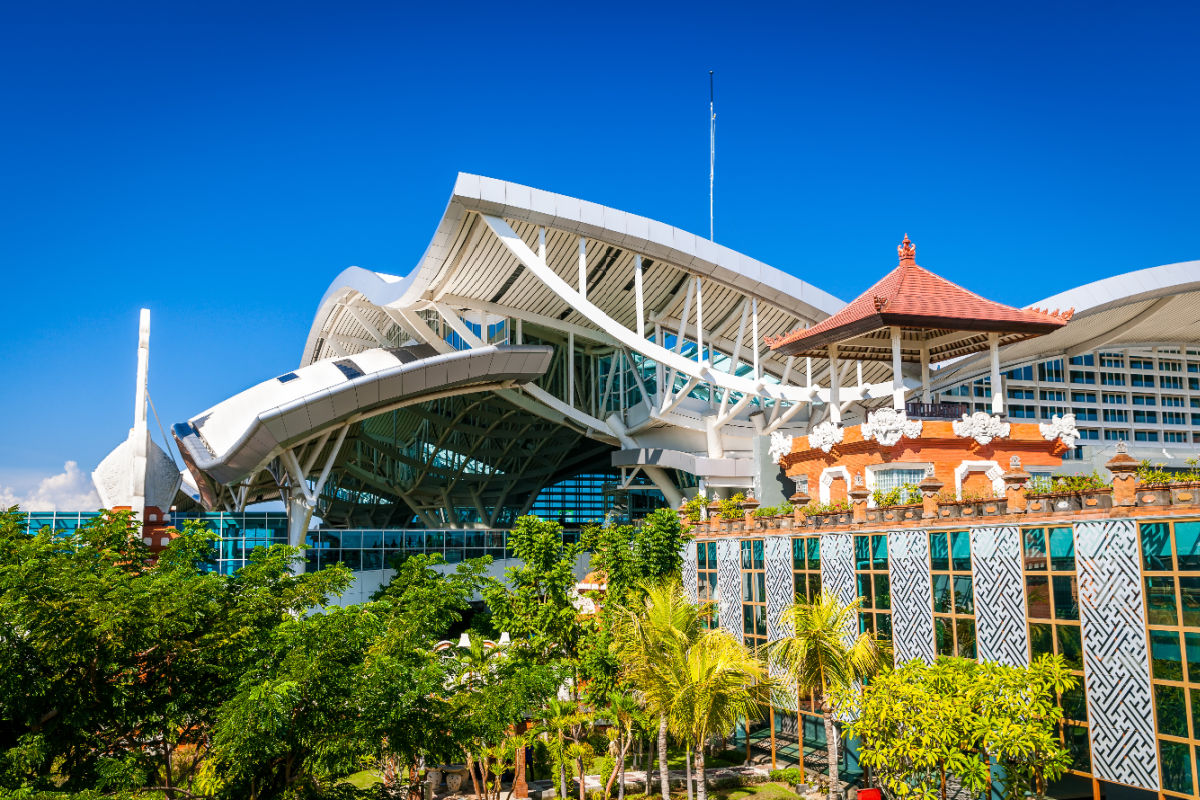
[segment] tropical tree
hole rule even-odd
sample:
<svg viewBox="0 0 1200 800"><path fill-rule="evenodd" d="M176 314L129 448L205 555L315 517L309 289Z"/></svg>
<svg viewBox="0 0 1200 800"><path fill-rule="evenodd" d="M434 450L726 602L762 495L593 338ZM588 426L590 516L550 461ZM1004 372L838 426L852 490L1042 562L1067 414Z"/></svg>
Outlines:
<svg viewBox="0 0 1200 800"><path fill-rule="evenodd" d="M691 645L678 662L663 665L662 669L671 670L677 693L669 711L669 725L672 732L692 747L694 754L697 800L707 800L704 745L712 736L729 732L742 720L758 718L769 701L772 682L767 676L765 667L747 648L722 629L714 629L707 632Z"/></svg>
<svg viewBox="0 0 1200 800"><path fill-rule="evenodd" d="M647 712L658 718L658 751L660 788L663 800L670 800L667 760L669 717L679 691L683 665L689 650L706 633L705 621L711 610L709 604L694 605L686 597L678 580L671 577L661 582L645 585L642 599L613 616L615 646L623 663L624 676Z"/></svg>
<svg viewBox="0 0 1200 800"><path fill-rule="evenodd" d="M609 694L607 713L615 724L617 733L612 742L612 753L616 760L616 766L605 787L605 797L610 796L613 782L619 780L618 797L623 800L625 796L625 777L626 757L635 737L634 730L643 720L640 707L633 695L623 692Z"/></svg>
<svg viewBox="0 0 1200 800"><path fill-rule="evenodd" d="M861 607L861 599L845 605L834 594L824 591L812 602L795 604L786 609L782 616L783 628L791 633L768 644L766 650L769 659L781 667L800 694L815 692L820 698L827 743L827 760L831 794L835 792L838 785L837 733L834 714L833 693L873 675L884 661L884 651L871 633L865 632L853 635L857 613ZM803 764L803 742L801 737L801 760Z"/></svg>

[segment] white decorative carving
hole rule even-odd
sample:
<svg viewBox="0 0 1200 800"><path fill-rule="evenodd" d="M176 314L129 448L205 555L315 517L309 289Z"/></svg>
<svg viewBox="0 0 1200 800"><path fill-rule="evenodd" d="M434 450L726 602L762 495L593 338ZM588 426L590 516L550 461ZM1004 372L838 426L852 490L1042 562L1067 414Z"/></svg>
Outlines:
<svg viewBox="0 0 1200 800"><path fill-rule="evenodd" d="M1073 447L1080 434L1075 425L1076 421L1075 414L1067 413L1060 416L1055 414L1049 423L1039 423L1039 429L1044 439L1051 442L1056 438L1061 440L1066 447Z"/></svg>
<svg viewBox="0 0 1200 800"><path fill-rule="evenodd" d="M919 437L922 429L922 422L918 420L908 420L905 411L888 407L884 407L869 413L866 421L861 427L863 438L867 440L874 440L887 447L895 445L902 437L913 438Z"/></svg>
<svg viewBox="0 0 1200 800"><path fill-rule="evenodd" d="M827 453L831 451L833 446L843 441L844 437L844 429L831 421L826 421L815 426L809 434L809 442L810 446L816 447Z"/></svg>
<svg viewBox="0 0 1200 800"><path fill-rule="evenodd" d="M981 445L986 445L996 438L1007 438L1010 434L1010 424L1002 421L998 415L993 415L980 411L969 415L964 413L961 421L954 421L952 425L955 435L965 438L971 438Z"/></svg>
<svg viewBox="0 0 1200 800"><path fill-rule="evenodd" d="M791 452L794 437L785 435L778 431L773 431L770 436L769 455L772 461L777 463L784 456Z"/></svg>

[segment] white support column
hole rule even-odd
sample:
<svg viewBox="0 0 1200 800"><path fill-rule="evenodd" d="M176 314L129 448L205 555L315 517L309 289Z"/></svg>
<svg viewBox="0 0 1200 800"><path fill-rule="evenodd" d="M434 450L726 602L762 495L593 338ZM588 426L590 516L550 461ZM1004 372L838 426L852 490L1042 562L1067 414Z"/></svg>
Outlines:
<svg viewBox="0 0 1200 800"><path fill-rule="evenodd" d="M928 404L932 402L930 382L930 352L928 344L926 343L921 346L920 356L921 361L922 402Z"/></svg>
<svg viewBox="0 0 1200 800"><path fill-rule="evenodd" d="M991 369L992 410L994 414L1000 415L1004 414L1005 408L1004 392L1001 383L1001 379L999 355L999 333L989 333L988 338Z"/></svg>
<svg viewBox="0 0 1200 800"><path fill-rule="evenodd" d="M701 362L705 361L704 355L703 336L703 327L701 283L701 279L698 275L695 280L696 289L695 293L696 299L696 322L697 362Z"/></svg>
<svg viewBox="0 0 1200 800"><path fill-rule="evenodd" d="M761 378L760 367L760 347L757 298L752 298L752 331L753 353L753 373L755 380Z"/></svg>
<svg viewBox="0 0 1200 800"><path fill-rule="evenodd" d="M905 394L902 373L901 328L897 326L890 326L892 358L893 409L897 411L903 411Z"/></svg>
<svg viewBox="0 0 1200 800"><path fill-rule="evenodd" d="M566 362L567 368L567 404L574 409L575 403L575 340L573 332L568 332L567 349L567 358Z"/></svg>
<svg viewBox="0 0 1200 800"><path fill-rule="evenodd" d="M1004 414L1004 387L1000 385L1000 333L988 333L988 353L991 357L991 414Z"/></svg>
<svg viewBox="0 0 1200 800"><path fill-rule="evenodd" d="M829 410L830 420L835 424L840 425L841 421L840 394L840 380L838 356L838 349L836 344L829 344L828 349L830 388L830 397Z"/></svg>
<svg viewBox="0 0 1200 800"><path fill-rule="evenodd" d="M664 389L663 383L664 377L664 369L661 361L655 361L655 388L656 392L655 399L657 403L657 398L662 396ZM661 346L663 345L662 336L662 328L661 323L655 322L654 331L655 343Z"/></svg>
<svg viewBox="0 0 1200 800"><path fill-rule="evenodd" d="M587 275L586 252L586 238L580 237L578 243L578 290L581 296L586 300L587 290Z"/></svg>
<svg viewBox="0 0 1200 800"><path fill-rule="evenodd" d="M523 321L520 317L516 318L515 329L516 344L520 345L523 344Z"/></svg>
<svg viewBox="0 0 1200 800"><path fill-rule="evenodd" d="M643 261L641 255L635 255L634 285L635 295L636 319L636 331L639 337L645 338L644 308L643 293Z"/></svg>

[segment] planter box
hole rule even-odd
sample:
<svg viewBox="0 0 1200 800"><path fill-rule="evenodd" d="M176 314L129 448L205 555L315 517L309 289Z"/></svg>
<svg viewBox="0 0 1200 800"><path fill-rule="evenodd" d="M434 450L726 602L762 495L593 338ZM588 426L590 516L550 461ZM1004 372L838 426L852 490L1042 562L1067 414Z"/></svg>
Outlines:
<svg viewBox="0 0 1200 800"><path fill-rule="evenodd" d="M1007 499L1000 498L992 500L982 501L975 504L979 516L1000 516L1007 513Z"/></svg>
<svg viewBox="0 0 1200 800"><path fill-rule="evenodd" d="M1200 504L1200 483L1195 483L1187 483L1175 484L1170 487L1171 497L1171 501L1173 505L1193 505Z"/></svg>
<svg viewBox="0 0 1200 800"><path fill-rule="evenodd" d="M1172 498L1172 491L1170 486L1138 486L1136 492L1136 505L1140 507L1143 506L1166 506L1171 504Z"/></svg>

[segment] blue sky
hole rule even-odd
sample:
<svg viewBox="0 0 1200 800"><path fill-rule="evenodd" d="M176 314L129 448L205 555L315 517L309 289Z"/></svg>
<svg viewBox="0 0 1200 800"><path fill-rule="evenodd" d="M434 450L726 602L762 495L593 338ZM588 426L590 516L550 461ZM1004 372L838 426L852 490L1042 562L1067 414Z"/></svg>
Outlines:
<svg viewBox="0 0 1200 800"><path fill-rule="evenodd" d="M423 252L460 169L590 199L703 233L707 228L707 70L717 70L717 240L850 299L895 263L895 244L908 231L918 246L918 262L995 299L1021 305L1089 280L1137 268L1200 258L1200 111L1194 50L1200 14L1195 3L662 4L130 3L5 5L0 11L0 249L7 303L0 319L7 390L0 395L0 497L60 471L69 459L89 472L130 426L138 307L153 311L151 392L165 427L297 362L316 304L331 278L349 264L404 274Z"/></svg>

